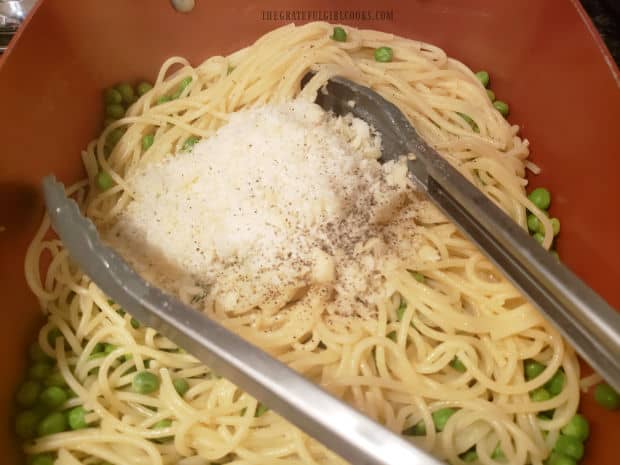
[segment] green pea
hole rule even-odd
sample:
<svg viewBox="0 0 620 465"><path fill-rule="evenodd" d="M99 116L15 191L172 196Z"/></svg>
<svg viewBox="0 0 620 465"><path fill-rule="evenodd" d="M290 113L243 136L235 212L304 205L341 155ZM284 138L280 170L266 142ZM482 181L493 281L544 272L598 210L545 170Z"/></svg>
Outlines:
<svg viewBox="0 0 620 465"><path fill-rule="evenodd" d="M558 438L554 447L554 450L559 453L570 457L578 461L583 457L584 451L584 446L582 442L578 439L572 436L560 435Z"/></svg>
<svg viewBox="0 0 620 465"><path fill-rule="evenodd" d="M152 426L152 429L161 429L168 428L172 425L172 421L169 419L164 419L159 421ZM161 444L171 440L174 437L170 436L159 438L153 440L153 441Z"/></svg>
<svg viewBox="0 0 620 465"><path fill-rule="evenodd" d="M142 141L142 149L145 151L149 149L152 145L154 142L154 134L148 134L143 136Z"/></svg>
<svg viewBox="0 0 620 465"><path fill-rule="evenodd" d="M506 458L501 447L501 443L498 443L493 451L490 457L494 460L499 460L501 461Z"/></svg>
<svg viewBox="0 0 620 465"><path fill-rule="evenodd" d="M116 86L116 90L121 94L123 102L126 103L132 103L134 98L134 91L131 85L127 83L121 83Z"/></svg>
<svg viewBox="0 0 620 465"><path fill-rule="evenodd" d="M334 27L333 31L333 35L331 37L333 40L341 42L345 42L347 38L347 34L345 30L341 27Z"/></svg>
<svg viewBox="0 0 620 465"><path fill-rule="evenodd" d="M93 354L103 352L105 347L105 344L101 342L97 343L96 343L92 351Z"/></svg>
<svg viewBox="0 0 620 465"><path fill-rule="evenodd" d="M51 361L50 357L45 353L38 343L39 342L34 342L29 349L29 355L31 360L35 362L41 362L39 361L49 362Z"/></svg>
<svg viewBox="0 0 620 465"><path fill-rule="evenodd" d="M400 304L397 310L396 311L397 321L401 321L404 315L404 313L407 307L407 304L405 300L401 298Z"/></svg>
<svg viewBox="0 0 620 465"><path fill-rule="evenodd" d="M163 419L154 424L152 428L155 429L162 429L167 428L172 426L172 421L169 419Z"/></svg>
<svg viewBox="0 0 620 465"><path fill-rule="evenodd" d="M540 387L530 392L530 397L532 401L537 402L541 402L549 400L551 397L550 393L543 387Z"/></svg>
<svg viewBox="0 0 620 465"><path fill-rule="evenodd" d="M105 111L105 115L110 118L118 119L122 117L125 113L125 110L122 105L116 103L114 104L110 104L106 105Z"/></svg>
<svg viewBox="0 0 620 465"><path fill-rule="evenodd" d="M65 415L61 412L53 412L48 415L42 419L38 426L37 430L38 436L44 436L59 433L64 431L68 428L67 421Z"/></svg>
<svg viewBox="0 0 620 465"><path fill-rule="evenodd" d="M494 92L490 89L486 89L486 91L487 95L491 102L493 102L496 100L496 96Z"/></svg>
<svg viewBox="0 0 620 465"><path fill-rule="evenodd" d="M67 385L66 381L60 371L56 370L55 370L45 379L44 383L46 387L54 386L61 387L66 387Z"/></svg>
<svg viewBox="0 0 620 465"><path fill-rule="evenodd" d="M184 151L186 151L192 148L200 139L200 137L195 136L191 136L187 138L183 144L182 149Z"/></svg>
<svg viewBox="0 0 620 465"><path fill-rule="evenodd" d="M425 276L422 274L416 271L412 271L414 272L410 272L410 273L414 278L417 281L421 283L424 283L425 281Z"/></svg>
<svg viewBox="0 0 620 465"><path fill-rule="evenodd" d="M105 355L109 354L118 348L117 347L117 346L113 344L106 343L104 346L104 350L103 351Z"/></svg>
<svg viewBox="0 0 620 465"><path fill-rule="evenodd" d="M61 331L57 328L53 328L48 332L47 339L49 344L54 348L56 339L63 336Z"/></svg>
<svg viewBox="0 0 620 465"><path fill-rule="evenodd" d="M180 82L179 87L182 91L183 90L192 82L193 78L191 77L186 77Z"/></svg>
<svg viewBox="0 0 620 465"><path fill-rule="evenodd" d="M17 392L16 397L18 404L25 407L29 407L35 404L38 398L41 391L41 386L37 381L28 380L22 384Z"/></svg>
<svg viewBox="0 0 620 465"><path fill-rule="evenodd" d="M474 448L467 451L459 456L464 462L468 463L476 461L478 459L478 455L475 449L476 448Z"/></svg>
<svg viewBox="0 0 620 465"><path fill-rule="evenodd" d="M55 461L55 457L51 454L39 454L32 457L29 462L29 465L53 465Z"/></svg>
<svg viewBox="0 0 620 465"><path fill-rule="evenodd" d="M559 219L555 218L551 218L550 220L554 236L556 236L559 234L560 230L560 223Z"/></svg>
<svg viewBox="0 0 620 465"><path fill-rule="evenodd" d="M114 185L114 181L108 172L104 171L100 171L97 175L96 180L97 186L101 191L105 191L109 189Z"/></svg>
<svg viewBox="0 0 620 465"><path fill-rule="evenodd" d="M137 329L141 326L140 325L139 321L134 318L131 318L130 322L130 326L131 324L132 328Z"/></svg>
<svg viewBox="0 0 620 465"><path fill-rule="evenodd" d="M16 418L15 423L15 431L18 437L22 439L28 439L32 438L36 435L37 425L40 417L39 414L31 410L26 410L19 413Z"/></svg>
<svg viewBox="0 0 620 465"><path fill-rule="evenodd" d="M449 419L456 411L455 409L451 408L443 408L432 413L434 423L436 430L441 432L444 428Z"/></svg>
<svg viewBox="0 0 620 465"><path fill-rule="evenodd" d="M620 396L608 383L602 383L596 386L594 395L596 402L604 408L608 410L617 410L620 406Z"/></svg>
<svg viewBox="0 0 620 465"><path fill-rule="evenodd" d="M490 79L489 73L486 71L482 70L475 73L476 78L478 79L485 88L489 85Z"/></svg>
<svg viewBox="0 0 620 465"><path fill-rule="evenodd" d="M37 362L31 366L28 372L28 377L34 380L43 381L51 373L52 369L51 365L47 363L43 362Z"/></svg>
<svg viewBox="0 0 620 465"><path fill-rule="evenodd" d="M380 47L374 50L374 57L377 62L391 62L393 58L393 52L392 48L384 46L385 47Z"/></svg>
<svg viewBox="0 0 620 465"><path fill-rule="evenodd" d="M535 205L539 208L546 211L549 207L551 202L551 196L549 191L546 188L540 187L533 190L528 196L529 200Z"/></svg>
<svg viewBox="0 0 620 465"><path fill-rule="evenodd" d="M107 159L111 154L112 152L114 147L111 147L108 143L104 144L104 148L103 153L104 151L104 155Z"/></svg>
<svg viewBox="0 0 620 465"><path fill-rule="evenodd" d="M461 372L465 372L467 369L465 365L463 363L458 357L454 357L450 363L450 366L457 371Z"/></svg>
<svg viewBox="0 0 620 465"><path fill-rule="evenodd" d="M138 95L141 96L145 94L150 91L153 87L149 82L143 81L138 84L136 88Z"/></svg>
<svg viewBox="0 0 620 465"><path fill-rule="evenodd" d="M113 88L109 88L104 91L104 100L106 104L120 104L122 101L122 95L118 90Z"/></svg>
<svg viewBox="0 0 620 465"><path fill-rule="evenodd" d="M509 105L505 102L498 100L493 101L493 105L502 115L502 116L506 117L508 116L510 111L509 109Z"/></svg>
<svg viewBox="0 0 620 465"><path fill-rule="evenodd" d="M479 132L479 128L475 121L468 115L463 113L457 112L456 112L459 116L467 122L474 132L478 133Z"/></svg>
<svg viewBox="0 0 620 465"><path fill-rule="evenodd" d="M419 422L412 426L404 430L403 430L402 434L404 435L411 436L425 436L426 434L426 425L423 421L419 421Z"/></svg>
<svg viewBox="0 0 620 465"><path fill-rule="evenodd" d="M179 396L183 397L189 389L189 383L183 378L176 378L172 382L176 392L180 395Z"/></svg>
<svg viewBox="0 0 620 465"><path fill-rule="evenodd" d="M270 409L262 403L259 403L256 409L255 413L255 417L260 417Z"/></svg>
<svg viewBox="0 0 620 465"><path fill-rule="evenodd" d="M162 104L168 102L172 100L172 97L165 95L163 96L159 96L161 97L157 98L156 103L157 105Z"/></svg>
<svg viewBox="0 0 620 465"><path fill-rule="evenodd" d="M85 419L86 411L82 406L78 406L73 408L67 412L67 418L69 427L73 430L83 429L88 426Z"/></svg>
<svg viewBox="0 0 620 465"><path fill-rule="evenodd" d="M53 371L45 380L45 385L48 386L53 386L64 387L66 386L66 382L62 374L58 371Z"/></svg>
<svg viewBox="0 0 620 465"><path fill-rule="evenodd" d="M192 77L186 77L180 82L179 86L176 91L172 94L171 98L175 99L180 97L182 93L192 81Z"/></svg>
<svg viewBox="0 0 620 465"><path fill-rule="evenodd" d="M581 414L575 414L571 419L561 430L562 433L567 436L574 437L580 441L584 441L588 438L590 429L588 420Z"/></svg>
<svg viewBox="0 0 620 465"><path fill-rule="evenodd" d="M146 371L142 371L135 374L132 381L132 388L134 392L142 394L148 394L156 391L159 387L160 382L158 377L154 374L150 372Z"/></svg>
<svg viewBox="0 0 620 465"><path fill-rule="evenodd" d="M88 358L90 360L94 360L102 358L105 358L107 354L103 352L93 352L95 353L91 353Z"/></svg>
<svg viewBox="0 0 620 465"><path fill-rule="evenodd" d="M549 420L553 418L555 411L555 409L552 409L544 411L538 413L537 416L538 418L545 419Z"/></svg>
<svg viewBox="0 0 620 465"><path fill-rule="evenodd" d="M562 370L558 370L550 380L546 383L544 387L545 387L552 397L560 394L563 388L565 381L565 375Z"/></svg>
<svg viewBox="0 0 620 465"><path fill-rule="evenodd" d="M123 128L116 128L108 134L106 142L108 144L112 147L114 147L122 137L124 133L125 132Z"/></svg>
<svg viewBox="0 0 620 465"><path fill-rule="evenodd" d="M45 416L50 412L48 408L44 405L40 403L38 403L30 409L32 410L30 411L34 412L39 420Z"/></svg>
<svg viewBox="0 0 620 465"><path fill-rule="evenodd" d="M570 457L563 454L560 454L556 452L552 452L551 454L545 463L545 465L577 465L577 461Z"/></svg>
<svg viewBox="0 0 620 465"><path fill-rule="evenodd" d="M192 77L185 77L187 78L183 78L179 84L179 87L172 97L175 98L179 98L185 89L190 85L192 81Z"/></svg>
<svg viewBox="0 0 620 465"><path fill-rule="evenodd" d="M532 214L528 214L527 217L527 223L528 229L531 233L535 233L540 231L541 224L539 218Z"/></svg>
<svg viewBox="0 0 620 465"><path fill-rule="evenodd" d="M56 386L50 386L42 391L39 397L39 400L42 404L50 409L54 409L64 404L67 399L66 391L60 387Z"/></svg>
<svg viewBox="0 0 620 465"><path fill-rule="evenodd" d="M532 236L538 243L542 244L544 240L544 235L538 232L532 235Z"/></svg>
<svg viewBox="0 0 620 465"><path fill-rule="evenodd" d="M397 335L396 331L392 331L385 336L389 339L390 339L395 342L397 341Z"/></svg>

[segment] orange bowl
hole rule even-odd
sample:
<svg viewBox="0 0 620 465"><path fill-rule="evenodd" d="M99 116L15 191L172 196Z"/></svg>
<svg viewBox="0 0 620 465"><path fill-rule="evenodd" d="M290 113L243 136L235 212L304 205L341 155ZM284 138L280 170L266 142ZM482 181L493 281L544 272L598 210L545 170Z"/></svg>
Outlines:
<svg viewBox="0 0 620 465"><path fill-rule="evenodd" d="M522 126L522 134L532 142L532 159L544 170L532 180L533 185L546 185L554 194L554 214L562 218L562 238L559 251L564 262L614 306L620 308L620 240L620 216L616 214L620 188L616 178L620 165L620 140L615 131L620 120L620 79L618 69L577 0L520 1L472 0L466 5L459 0L368 1L364 0L270 0L251 4L242 0L219 2L198 1L191 14L177 14L165 0L107 0L103 2L61 0L40 2L0 62L0 143L3 151L0 160L0 286L5 317L0 329L0 349L7 355L1 362L5 380L0 386L0 405L5 419L12 418L14 391L26 366L26 349L42 320L36 300L28 289L23 274L24 253L44 213L39 181L52 171L64 182L72 182L83 176L79 151L100 131L102 110L101 89L120 81L154 77L161 63L171 55L182 55L196 65L209 56L226 54L251 43L262 34L285 23L319 19L386 31L436 44L472 68L490 70L494 89L511 104L510 121ZM589 393L583 396L581 409L591 421L591 432L585 464L610 465L617 463L613 442L620 427L620 416L597 407ZM19 462L19 444L8 421L0 422L0 452L8 464ZM357 11L355 19L341 19L339 13Z"/></svg>

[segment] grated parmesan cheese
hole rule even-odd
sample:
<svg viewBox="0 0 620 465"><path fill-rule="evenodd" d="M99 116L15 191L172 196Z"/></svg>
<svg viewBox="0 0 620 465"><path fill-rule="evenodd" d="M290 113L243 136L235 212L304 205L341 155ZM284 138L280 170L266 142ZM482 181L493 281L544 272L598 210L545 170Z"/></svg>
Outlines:
<svg viewBox="0 0 620 465"><path fill-rule="evenodd" d="M367 314L372 311L374 298L389 291L382 289L382 269L415 259L418 247L414 224L422 203L416 196L404 161L379 164L381 140L365 122L351 116L333 117L311 102L295 101L242 111L231 115L229 122L208 139L196 144L190 152L176 154L159 163L149 165L128 181L135 197L105 236L146 278L175 294L185 287L203 290L206 304L227 312L241 313L256 307L274 312L317 285L329 290L331 310L343 314Z"/></svg>

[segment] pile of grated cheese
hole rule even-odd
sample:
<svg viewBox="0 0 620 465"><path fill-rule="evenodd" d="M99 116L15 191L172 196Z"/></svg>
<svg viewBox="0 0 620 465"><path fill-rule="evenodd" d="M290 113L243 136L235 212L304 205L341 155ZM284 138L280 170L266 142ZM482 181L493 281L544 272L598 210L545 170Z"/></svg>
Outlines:
<svg viewBox="0 0 620 465"><path fill-rule="evenodd" d="M329 289L331 310L341 314L367 314L372 311L374 299L384 296L382 271L387 266L399 266L415 257L418 249L415 221L421 204L408 177L405 161L379 164L381 140L364 121L348 116L335 118L315 104L298 100L284 104L269 105L232 114L228 122L211 137L196 144L190 152L182 152L145 167L128 181L134 197L105 238L147 278L176 295L184 288L202 289L208 305L227 312L240 313L257 307L274 313L316 286Z"/></svg>

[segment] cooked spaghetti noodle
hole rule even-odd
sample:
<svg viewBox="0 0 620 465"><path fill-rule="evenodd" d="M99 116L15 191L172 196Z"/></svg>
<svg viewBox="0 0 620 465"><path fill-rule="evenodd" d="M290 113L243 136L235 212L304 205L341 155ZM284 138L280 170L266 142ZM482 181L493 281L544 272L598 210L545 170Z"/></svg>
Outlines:
<svg viewBox="0 0 620 465"><path fill-rule="evenodd" d="M465 463L462 454L475 447L478 463L542 464L563 427L576 412L579 400L579 368L576 355L561 337L454 226L439 216L419 226L426 247L432 249L436 258L415 266L416 274L404 269L386 272L386 285L397 291L378 306L371 318L353 318L318 312L310 322L287 321L288 326L308 325L293 331L297 339L268 329L274 317L257 308L244 316L210 310L210 315L399 434L417 425L424 434L408 438L453 464ZM289 25L268 33L251 46L226 57L213 57L194 68L183 58L171 58L163 64L153 88L132 105L125 116L109 125L100 137L89 144L82 157L88 177L68 190L100 228L110 225L133 199L127 180L141 168L180 151L188 136L209 137L237 110L296 99L311 99L330 76L342 75L375 89L404 112L421 135L517 222L525 227L527 209L535 214L547 232L552 230L548 217L525 197L528 144L493 107L482 85L465 65L446 56L438 47L376 31L347 28L347 41L333 41L331 24L313 23L298 27ZM255 464L332 464L345 462L265 407L151 329L139 326L73 265L60 240L48 237L49 220L45 218L26 255L25 277L49 318L38 338L43 351L56 359L60 372L75 395L62 408L85 406L88 428L44 436L24 446L28 454L54 451L60 464L82 463L203 465L208 463ZM145 395L130 390L135 371L147 370L160 376L159 390ZM560 368L565 375L562 391L548 400L532 401L530 393L548 382ZM523 367L525 359L535 359L547 366L539 376L527 381ZM372 59L373 49L384 46L392 47L395 60L383 64ZM98 171L107 171L116 185L102 193L94 186ZM441 432L436 430L432 413L449 407L454 410ZM106 138L116 127L127 129L110 154L105 151ZM191 80L177 98L157 104L157 99L173 92L189 76ZM178 296L199 308L195 290L185 288ZM186 378L190 389L182 396L175 390L174 379ZM140 141L145 134L154 134L154 143L145 152ZM98 343L111 344L103 356L92 357ZM310 69L316 76L301 90L300 81ZM50 345L48 335L56 328L63 335ZM40 262L51 256L46 272L41 275ZM542 245L549 248L553 235L548 233ZM459 115L469 114L475 126Z"/></svg>

